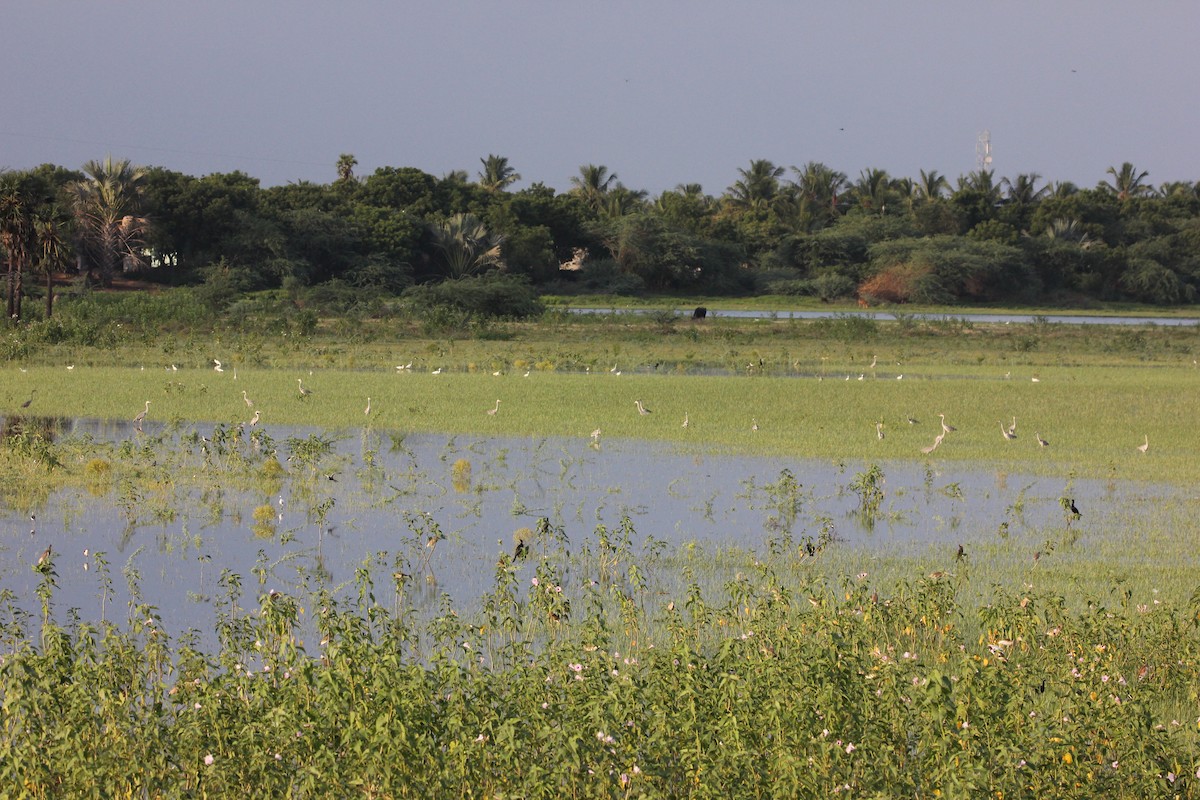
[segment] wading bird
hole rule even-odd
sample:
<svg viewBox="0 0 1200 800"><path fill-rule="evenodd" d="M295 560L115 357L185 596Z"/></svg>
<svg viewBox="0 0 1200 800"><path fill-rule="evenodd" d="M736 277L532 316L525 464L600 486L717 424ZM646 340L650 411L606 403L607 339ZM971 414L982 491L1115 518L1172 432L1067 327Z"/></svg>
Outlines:
<svg viewBox="0 0 1200 800"><path fill-rule="evenodd" d="M916 425L919 421L910 414L906 416L908 424L912 425Z"/></svg>
<svg viewBox="0 0 1200 800"><path fill-rule="evenodd" d="M46 548L46 549L38 558L35 569L42 571L47 567L52 555L52 544Z"/></svg>
<svg viewBox="0 0 1200 800"><path fill-rule="evenodd" d="M1040 447L1047 447L1050 443L1039 435L1041 434L1035 431L1035 438Z"/></svg>
<svg viewBox="0 0 1200 800"><path fill-rule="evenodd" d="M998 421L1002 435L1006 440L1011 440L1016 438L1014 434L1011 429L1006 429L1002 422Z"/></svg>
<svg viewBox="0 0 1200 800"><path fill-rule="evenodd" d="M364 415L370 416L371 406L371 399L368 395L366 405L364 411Z"/></svg>
<svg viewBox="0 0 1200 800"><path fill-rule="evenodd" d="M1016 438L1016 432L1017 424L1015 416L1013 416L1011 425L1008 428L1008 434L1010 434L1010 438Z"/></svg>
<svg viewBox="0 0 1200 800"><path fill-rule="evenodd" d="M752 423L751 430L755 432L759 430L759 426L755 418L752 418Z"/></svg>
<svg viewBox="0 0 1200 800"><path fill-rule="evenodd" d="M222 364L222 362L216 359L213 359L215 365L213 370L219 373L224 371Z"/></svg>
<svg viewBox="0 0 1200 800"><path fill-rule="evenodd" d="M313 393L311 389L303 388L302 379L298 377L298 388L300 397L303 398L310 396Z"/></svg>
<svg viewBox="0 0 1200 800"><path fill-rule="evenodd" d="M1076 506L1073 499L1069 499L1067 502L1067 506L1069 510L1075 519L1081 518L1081 513Z"/></svg>
<svg viewBox="0 0 1200 800"><path fill-rule="evenodd" d="M500 401L501 400L497 399L494 408L486 410L489 416L495 416L499 409L500 405Z"/></svg>
<svg viewBox="0 0 1200 800"><path fill-rule="evenodd" d="M689 427L689 417L688 412L685 411L685 416L683 421L681 427L685 429Z"/></svg>
<svg viewBox="0 0 1200 800"><path fill-rule="evenodd" d="M601 429L595 429L591 434L591 443L593 447L598 447L601 434Z"/></svg>
<svg viewBox="0 0 1200 800"><path fill-rule="evenodd" d="M943 432L936 437L933 444L922 449L923 454L930 454L940 445L943 439L946 434Z"/></svg>
<svg viewBox="0 0 1200 800"><path fill-rule="evenodd" d="M645 408L640 400L635 400L634 402L639 414L644 416L652 413L649 409Z"/></svg>
<svg viewBox="0 0 1200 800"><path fill-rule="evenodd" d="M1137 448L1141 453L1145 454L1148 450L1148 435L1144 435L1145 442L1141 445L1137 446Z"/></svg>
<svg viewBox="0 0 1200 800"><path fill-rule="evenodd" d="M252 418L249 422L249 426L253 427L257 425L260 419L260 411L256 410Z"/></svg>
<svg viewBox="0 0 1200 800"><path fill-rule="evenodd" d="M875 369L877 362L877 355L873 355L873 358L871 363L869 366L870 369Z"/></svg>
<svg viewBox="0 0 1200 800"><path fill-rule="evenodd" d="M150 404L150 400L146 400L144 409L136 415L133 421L135 422L139 431L142 429L142 421L146 418Z"/></svg>
<svg viewBox="0 0 1200 800"><path fill-rule="evenodd" d="M252 400L248 398L246 390L242 391L243 396L243 400L248 408L252 408L254 404Z"/></svg>
<svg viewBox="0 0 1200 800"><path fill-rule="evenodd" d="M875 423L877 434L877 438L880 440L884 440L885 436L883 429L883 422L877 422Z"/></svg>
<svg viewBox="0 0 1200 800"><path fill-rule="evenodd" d="M21 404L21 408L26 408L30 407L35 393L36 393L37 389L35 388L31 390L29 398Z"/></svg>
<svg viewBox="0 0 1200 800"><path fill-rule="evenodd" d="M941 426L944 433L952 432L957 430L957 428L946 423L944 414L939 413L938 415L941 420Z"/></svg>
<svg viewBox="0 0 1200 800"><path fill-rule="evenodd" d="M443 368L439 367L438 368L432 371L431 374L436 375L440 374L442 373L442 369Z"/></svg>

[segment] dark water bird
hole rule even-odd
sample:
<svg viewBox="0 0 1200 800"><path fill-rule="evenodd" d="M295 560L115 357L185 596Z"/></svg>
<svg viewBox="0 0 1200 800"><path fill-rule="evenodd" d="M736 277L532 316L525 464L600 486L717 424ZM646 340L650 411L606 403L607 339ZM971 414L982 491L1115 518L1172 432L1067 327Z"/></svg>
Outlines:
<svg viewBox="0 0 1200 800"><path fill-rule="evenodd" d="M1075 504L1074 500L1070 499L1068 502L1068 506L1069 510L1075 519L1081 518L1081 514Z"/></svg>
<svg viewBox="0 0 1200 800"><path fill-rule="evenodd" d="M35 388L31 390L29 398L20 405L24 409L30 407L35 393L36 393L37 389Z"/></svg>
<svg viewBox="0 0 1200 800"><path fill-rule="evenodd" d="M529 549L525 541L521 540L518 540L514 549L513 560L518 561L523 560L528 555Z"/></svg>
<svg viewBox="0 0 1200 800"><path fill-rule="evenodd" d="M957 550L955 560L961 562L965 557L965 552L963 546L959 543Z"/></svg>

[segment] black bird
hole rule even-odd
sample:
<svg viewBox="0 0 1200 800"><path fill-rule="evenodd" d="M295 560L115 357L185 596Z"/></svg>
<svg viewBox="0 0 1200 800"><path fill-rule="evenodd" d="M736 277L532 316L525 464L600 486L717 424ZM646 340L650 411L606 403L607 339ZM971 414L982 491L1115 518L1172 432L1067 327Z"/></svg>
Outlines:
<svg viewBox="0 0 1200 800"><path fill-rule="evenodd" d="M513 560L516 561L522 560L527 556L529 548L523 540L519 540L516 545L513 556Z"/></svg>
<svg viewBox="0 0 1200 800"><path fill-rule="evenodd" d="M34 396L37 390L35 388L31 390L30 397L20 405L22 409L28 408L31 404Z"/></svg>
<svg viewBox="0 0 1200 800"><path fill-rule="evenodd" d="M958 561L962 561L965 557L964 547L960 544L957 549L955 560Z"/></svg>
<svg viewBox="0 0 1200 800"><path fill-rule="evenodd" d="M1069 509L1075 518L1081 518L1081 514L1075 504L1073 498L1067 502L1069 502Z"/></svg>

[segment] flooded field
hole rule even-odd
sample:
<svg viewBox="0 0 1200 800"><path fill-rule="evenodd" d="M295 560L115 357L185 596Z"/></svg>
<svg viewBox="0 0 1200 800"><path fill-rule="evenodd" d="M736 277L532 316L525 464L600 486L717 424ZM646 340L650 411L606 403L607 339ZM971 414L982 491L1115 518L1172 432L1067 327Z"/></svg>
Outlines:
<svg viewBox="0 0 1200 800"><path fill-rule="evenodd" d="M878 558L915 557L952 567L960 546L970 555L979 547L1030 566L1055 546L1047 531L1074 542L1084 533L1093 543L1119 537L1149 509L1160 507L1180 493L1169 487L1029 476L939 462L844 463L739 456L634 440L485 438L361 430L274 429L254 446L273 443L288 473L251 487L227 480L211 455L224 431L166 430L90 420L58 421L58 437L131 451L142 448L148 464L142 480L56 491L41 508L0 516L0 589L9 589L27 611L36 609L34 562L51 547L59 580L56 608L76 608L85 620L124 614L131 584L176 629L212 629L212 598L221 593L222 575L236 575L250 595L274 589L296 594L322 586L344 591L360 567L374 565L402 575L416 607L433 608L447 594L457 608L470 608L491 585L498 556L527 541L532 561L540 555L531 534L542 518L562 530L571 552L593 537L598 527L617 530L626 518L636 534L634 545L670 558L680 553L709 562L714 580L774 548L835 549L867 571ZM152 475L159 458L170 463L170 479Z"/></svg>

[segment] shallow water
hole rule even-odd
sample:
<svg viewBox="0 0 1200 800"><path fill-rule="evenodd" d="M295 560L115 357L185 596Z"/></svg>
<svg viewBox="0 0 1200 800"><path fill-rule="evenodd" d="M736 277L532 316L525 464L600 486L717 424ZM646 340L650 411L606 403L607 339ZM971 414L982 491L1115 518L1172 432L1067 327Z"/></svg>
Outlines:
<svg viewBox="0 0 1200 800"><path fill-rule="evenodd" d="M315 581L334 586L349 585L357 568L372 560L412 575L418 603L433 605L444 592L460 607L470 607L491 585L498 554L513 551L515 529L534 526L541 516L562 527L575 547L602 525L614 530L627 515L641 543L650 537L667 543L668 552L695 546L706 552L734 549L763 552L770 538L789 532L797 543L825 528L843 549L954 553L955 546L994 540L1002 527L1014 535L1066 524L1059 498L1070 495L1094 527L1150 495L1173 492L1169 487L1132 487L968 469L943 470L938 463L879 463L885 495L872 525L858 513L859 495L849 487L867 464L736 456L633 440L521 439L347 431L338 434L335 452L310 479L287 480L275 495L226 487L198 463L193 488L155 504L150 492L119 497L115 489L97 498L81 490L59 492L31 519L9 511L0 516L0 588L13 591L27 611L37 607L33 592L40 576L30 567L47 546L53 546L58 583L56 609L78 608L86 619L125 616L127 575L134 574L143 600L158 608L171 629L212 629L213 599L223 594L218 581L224 570L240 575L249 599L270 588L295 593ZM62 434L133 444L156 433L149 425L141 435L128 423L75 420L60 426ZM115 591L102 607L97 552L108 560ZM255 535L254 509L269 506L271 534ZM281 428L269 431L277 442L321 432ZM433 524L445 535L431 553L424 545ZM469 462L470 481L455 483L455 463ZM189 447L186 432L168 440L175 449ZM789 493L785 475L800 485Z"/></svg>
<svg viewBox="0 0 1200 800"><path fill-rule="evenodd" d="M949 320L975 323L1028 324L1038 322L1083 325L1119 325L1200 326L1200 319L1176 317L1040 314L998 314L976 313L947 314L907 313L899 315L884 311L832 311L810 310L806 311L776 310L707 310L707 317L725 317L745 319L832 319L846 317L862 317L887 321L894 321L899 318L923 321L938 321ZM594 314L624 313L645 314L659 313L651 309L585 308L570 308L571 313ZM676 314L691 317L694 308L673 309Z"/></svg>

